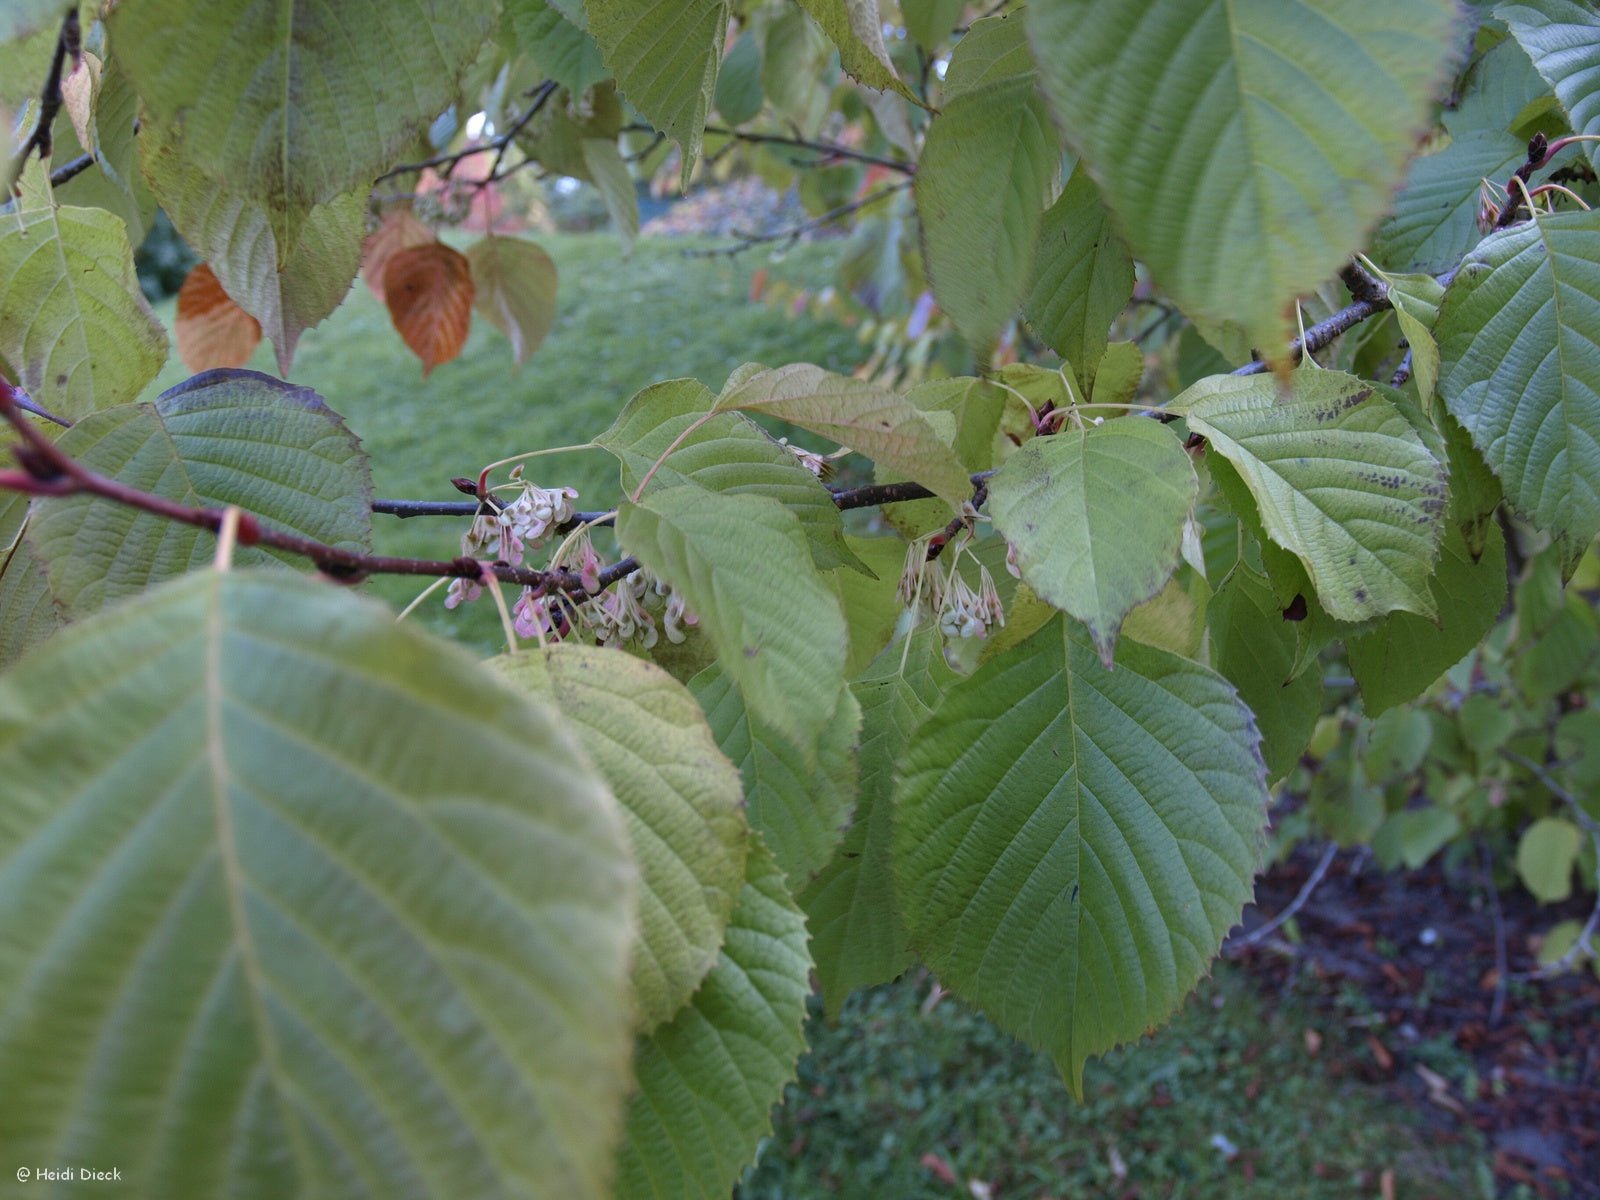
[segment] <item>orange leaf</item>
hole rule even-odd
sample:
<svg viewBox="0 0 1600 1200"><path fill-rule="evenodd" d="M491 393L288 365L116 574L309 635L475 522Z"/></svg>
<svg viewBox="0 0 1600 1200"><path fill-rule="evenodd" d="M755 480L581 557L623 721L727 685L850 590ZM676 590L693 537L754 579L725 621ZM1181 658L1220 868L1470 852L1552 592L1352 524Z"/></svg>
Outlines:
<svg viewBox="0 0 1600 1200"><path fill-rule="evenodd" d="M197 373L206 369L239 367L247 363L262 339L262 330L258 321L238 305L225 291L208 264L201 263L189 273L178 294L175 333L179 355L189 370Z"/></svg>
<svg viewBox="0 0 1600 1200"><path fill-rule="evenodd" d="M396 252L411 247L435 242L437 238L432 229L413 215L408 207L396 207L385 214L378 229L368 236L364 245L361 272L370 291L380 300L384 299L383 278L389 261Z"/></svg>
<svg viewBox="0 0 1600 1200"><path fill-rule="evenodd" d="M460 352L468 335L475 292L469 261L464 256L441 242L397 250L386 266L383 279L384 296L394 324L404 341L423 362L425 376L436 366L454 359Z"/></svg>

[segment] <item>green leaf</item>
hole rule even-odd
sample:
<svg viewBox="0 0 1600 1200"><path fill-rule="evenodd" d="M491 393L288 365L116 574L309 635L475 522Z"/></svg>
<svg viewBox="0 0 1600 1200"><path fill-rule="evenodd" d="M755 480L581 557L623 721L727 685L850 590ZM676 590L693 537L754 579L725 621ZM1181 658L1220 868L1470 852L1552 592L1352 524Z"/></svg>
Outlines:
<svg viewBox="0 0 1600 1200"><path fill-rule="evenodd" d="M834 50L827 38L805 11L798 6L783 5L769 10L771 19L763 22L763 90L774 112L784 125L803 138L816 138L829 111L832 86ZM842 199L823 206L831 207Z"/></svg>
<svg viewBox="0 0 1600 1200"><path fill-rule="evenodd" d="M1394 203L1393 215L1376 231L1373 254L1382 263L1397 270L1417 270L1438 274L1454 266L1481 238L1478 220L1481 181L1487 179L1502 185L1526 159L1526 141L1499 130L1470 130L1450 142L1442 151L1416 160Z"/></svg>
<svg viewBox="0 0 1600 1200"><path fill-rule="evenodd" d="M937 436L927 419L907 400L863 380L837 375L810 364L798 363L753 374L726 390L716 403L718 410L740 410L760 414L803 427L871 458L879 466L903 478L919 482L957 508L973 493L969 475L948 444Z"/></svg>
<svg viewBox="0 0 1600 1200"><path fill-rule="evenodd" d="M1427 585L1443 534L1446 497L1445 473L1401 412L1369 382L1335 371L1306 367L1291 374L1287 397L1270 375L1212 377L1196 384L1173 403L1187 411L1189 427L1235 467L1251 493L1270 539L1300 558L1326 611L1337 621L1359 621L1397 609L1433 617L1437 611Z"/></svg>
<svg viewBox="0 0 1600 1200"><path fill-rule="evenodd" d="M11 214L0 217L0 356L15 366L20 384L42 405L64 418L73 421L97 410L133 400L165 363L168 347L165 331L141 296L124 221L102 209L57 206L49 196L25 195Z"/></svg>
<svg viewBox="0 0 1600 1200"><path fill-rule="evenodd" d="M1281 359L1294 325L1294 301L1329 277L1383 215L1454 63L1457 11L1453 0L1058 0L1029 6L1027 16L1044 89L1125 232L1132 252L1190 317L1234 320L1269 358Z"/></svg>
<svg viewBox="0 0 1600 1200"><path fill-rule="evenodd" d="M1052 436L1029 439L990 480L989 511L998 532L1014 547L1022 578L1040 598L1082 620L1107 667L1125 614L1160 591L1177 565L1183 525L1193 510L1199 489L1195 472L1177 437L1157 421L1128 417L1081 429L1068 424Z"/></svg>
<svg viewBox="0 0 1600 1200"><path fill-rule="evenodd" d="M656 128L677 141L682 153L682 184L686 188L699 153L726 34L729 11L726 0L586 0L589 30L601 48L602 56L624 97Z"/></svg>
<svg viewBox="0 0 1600 1200"><path fill-rule="evenodd" d="M1138 344L1128 341L1110 342L1105 348L1097 370L1092 376L1093 388L1090 394L1094 404L1124 405L1133 402L1143 379L1145 364L1144 355Z"/></svg>
<svg viewBox="0 0 1600 1200"><path fill-rule="evenodd" d="M849 537L845 547L866 570L830 570L823 575L824 581L837 595L847 624L849 643L845 672L846 678L854 678L865 669L891 639L905 607L898 597L898 583L907 551L907 543L895 536Z"/></svg>
<svg viewBox="0 0 1600 1200"><path fill-rule="evenodd" d="M798 895L810 928L817 975L830 1016L836 1017L845 998L856 988L891 981L913 962L910 941L893 887L891 851L896 763L915 731L929 717L957 677L944 661L942 636L934 624L926 621L908 636L887 646L851 688L861 707L860 790L853 823L834 857Z"/></svg>
<svg viewBox="0 0 1600 1200"><path fill-rule="evenodd" d="M901 0L900 7L907 31L925 51L933 51L948 40L965 6L965 0Z"/></svg>
<svg viewBox="0 0 1600 1200"><path fill-rule="evenodd" d="M1510 503L1578 553L1600 529L1600 362L1594 351L1600 343L1600 212L1539 216L1520 226L1491 235L1466 259L1445 297L1436 328L1441 354L1440 391L1451 414L1460 422L1502 483Z"/></svg>
<svg viewBox="0 0 1600 1200"><path fill-rule="evenodd" d="M1352 672L1360 687L1366 713L1373 716L1418 696L1478 645L1495 623L1505 602L1507 586L1505 543L1499 527L1489 526L1484 552L1474 560L1459 528L1453 525L1446 532L1437 572L1428 583L1440 615L1438 623L1410 613L1392 613L1371 632L1347 641L1347 651Z"/></svg>
<svg viewBox="0 0 1600 1200"><path fill-rule="evenodd" d="M356 438L314 392L254 372L219 370L198 375L147 403L123 406L91 415L63 433L56 444L81 463L124 484L191 506L237 505L278 530L357 552L369 550L371 489L367 463ZM53 603L72 620L212 561L217 543L211 533L89 495L38 501L27 539L49 580ZM257 547L239 546L234 560L245 565L281 561L303 567L305 559Z"/></svg>
<svg viewBox="0 0 1600 1200"><path fill-rule="evenodd" d="M292 244L298 215L358 189L364 190L455 98L455 84L479 52L499 15L496 0L354 0L350 3L309 5L283 0L171 0L118 5L108 16L111 39L145 106L141 138L158 129L162 143L177 146L188 168L274 214L276 235Z"/></svg>
<svg viewBox="0 0 1600 1200"><path fill-rule="evenodd" d="M1047 345L1067 361L1087 386L1092 387L1094 374L1107 343L1107 329L1131 296L1134 280L1134 263L1086 169L1075 169L1060 197L1044 213L1034 258L1037 273L1023 309L1030 323Z"/></svg>
<svg viewBox="0 0 1600 1200"><path fill-rule="evenodd" d="M1541 903L1558 903L1569 898L1572 892L1572 874L1582 843L1581 831L1575 824L1561 817L1545 817L1533 822L1523 833L1518 843L1516 859L1517 872L1527 888Z"/></svg>
<svg viewBox="0 0 1600 1200"><path fill-rule="evenodd" d="M1008 83L1035 76L1035 67L1027 39L1025 24L1016 13L1008 13L983 18L974 22L953 49L941 83L942 101L946 106L961 96L991 85Z"/></svg>
<svg viewBox="0 0 1600 1200"><path fill-rule="evenodd" d="M525 240L489 235L474 244L466 252L475 288L473 306L511 341L514 361L519 366L538 349L549 332L555 317L558 280L555 263L539 245Z"/></svg>
<svg viewBox="0 0 1600 1200"><path fill-rule="evenodd" d="M10 549L0 554L0 667L7 666L47 639L66 622L52 601L48 579L25 539L28 497L13 492L0 507L0 517L12 530L4 540Z"/></svg>
<svg viewBox="0 0 1600 1200"><path fill-rule="evenodd" d="M581 95L594 84L608 77L598 46L584 30L570 21L556 8L540 0L505 0L505 11L517 46L526 52L538 67L574 95Z"/></svg>
<svg viewBox="0 0 1600 1200"><path fill-rule="evenodd" d="M916 175L914 191L930 282L940 305L979 352L985 354L1028 294L1041 221L1060 164L1057 137L1031 72L1024 75L1001 75L948 101L930 125Z"/></svg>
<svg viewBox="0 0 1600 1200"><path fill-rule="evenodd" d="M93 153L95 164L55 189L57 198L73 206L105 208L119 216L127 226L130 245L137 247L143 241L154 215L156 202L141 174L137 139L139 100L117 59L108 60L91 95L87 145L79 145L69 122L61 121L55 126L54 162L63 164L83 153Z"/></svg>
<svg viewBox="0 0 1600 1200"><path fill-rule="evenodd" d="M736 40L722 60L714 96L715 105L723 120L733 127L741 125L760 114L764 100L760 37L750 28L741 28Z"/></svg>
<svg viewBox="0 0 1600 1200"><path fill-rule="evenodd" d="M794 1074L804 1043L805 1001L810 989L805 924L770 853L757 845L749 856L746 883L732 917L719 962L684 1012L638 1044L633 1068L638 1088L628 1107L615 1191L616 1200L725 1200L739 1174L771 1127L771 1111Z"/></svg>
<svg viewBox="0 0 1600 1200"><path fill-rule="evenodd" d="M605 1195L614 1138L622 1122L631 1022L625 987L636 883L616 805L554 713L509 691L469 658L350 594L288 573L201 572L70 629L0 679L0 918L8 932L0 967L0 1116L9 1150L27 1161L117 1163L142 1192L176 1198L227 1195Z"/></svg>
<svg viewBox="0 0 1600 1200"><path fill-rule="evenodd" d="M1472 442L1470 434L1442 407L1435 415L1444 433L1449 477L1451 518L1462 531L1469 551L1475 557L1483 553L1494 515L1503 497L1502 485Z"/></svg>
<svg viewBox="0 0 1600 1200"><path fill-rule="evenodd" d="M1390 815L1374 836L1373 847L1380 863L1388 869L1394 869L1402 864L1411 870L1418 870L1462 831L1460 820L1452 810L1430 803L1423 808L1403 810Z"/></svg>
<svg viewBox="0 0 1600 1200"><path fill-rule="evenodd" d="M1002 1028L1049 1053L1080 1096L1084 1061L1161 1023L1205 972L1226 930L1238 920L1261 862L1267 798L1253 721L1227 682L1200 665L1125 640L1114 672L1103 669L1089 640L1060 617L1029 640L955 685L914 736L902 760L893 843L896 888L915 945L946 986L982 1007Z"/></svg>
<svg viewBox="0 0 1600 1200"><path fill-rule="evenodd" d="M1393 306L1402 335L1406 338L1412 357L1413 375L1424 411L1430 411L1439 375L1440 353L1433 332L1444 290L1434 276L1419 274L1380 274L1380 278L1387 284L1389 298Z"/></svg>
<svg viewBox="0 0 1600 1200"><path fill-rule="evenodd" d="M330 314L347 295L360 265L369 188L363 187L311 208L286 235L272 210L259 199L227 183L217 183L192 167L185 150L147 126L140 133L145 172L151 188L183 237L210 266L230 297L259 322L276 349L280 372L287 375L300 335Z"/></svg>
<svg viewBox="0 0 1600 1200"><path fill-rule="evenodd" d="M1520 0L1514 3L1500 3L1494 8L1495 16L1505 22L1513 37L1525 50L1539 72L1555 91L1570 119L1573 130L1579 134L1600 135L1600 16L1593 7L1573 0ZM1584 146L1592 164L1600 165L1600 151L1593 142Z"/></svg>
<svg viewBox="0 0 1600 1200"><path fill-rule="evenodd" d="M842 68L863 85L880 91L890 89L917 104L921 100L896 74L885 45L878 0L800 0L801 7L810 14L839 50Z"/></svg>
<svg viewBox="0 0 1600 1200"><path fill-rule="evenodd" d="M653 384L636 394L596 443L615 454L621 464L621 485L631 495L659 460L648 487L657 489L691 483L716 492L767 496L783 504L799 519L819 569L825 570L854 560L844 541L842 519L828 489L788 450L741 413L710 413L717 400L698 380L682 379Z"/></svg>
<svg viewBox="0 0 1600 1200"><path fill-rule="evenodd" d="M1235 686L1254 714L1263 740L1261 748L1270 780L1280 779L1294 767L1309 742L1321 711L1323 684L1320 671L1295 672L1297 645L1294 624L1283 619L1282 607L1266 578L1241 561L1233 568L1207 606L1213 666Z"/></svg>
<svg viewBox="0 0 1600 1200"><path fill-rule="evenodd" d="M640 220L637 193L633 178L614 139L588 137L581 140L580 147L587 176L599 192L625 255L631 247L639 231Z"/></svg>
<svg viewBox="0 0 1600 1200"><path fill-rule="evenodd" d="M1519 116L1533 104L1550 95L1550 90L1527 54L1514 38L1503 38L1476 59L1460 85L1458 103L1441 114L1443 123L1453 139L1475 130L1515 133Z"/></svg>
<svg viewBox="0 0 1600 1200"><path fill-rule="evenodd" d="M850 692L843 693L832 719L805 753L750 713L731 677L715 663L695 677L688 686L704 713L718 747L737 767L742 779L747 818L795 887L812 877L830 858L850 820L856 799L858 776L856 749L863 714Z"/></svg>
<svg viewBox="0 0 1600 1200"><path fill-rule="evenodd" d="M717 647L719 661L739 688L752 714L804 751L833 721L840 701L847 634L836 598L816 574L798 520L777 502L765 496L720 494L695 487L674 487L651 493L640 504L622 503L616 525L620 546L681 594Z"/></svg>
<svg viewBox="0 0 1600 1200"><path fill-rule="evenodd" d="M617 651L570 643L493 659L491 664L518 689L545 700L565 718L620 805L641 879L638 936L630 975L643 1031L647 1032L677 1014L716 963L730 914L743 887L749 842L739 773L719 750L698 704L683 686L656 665Z"/></svg>

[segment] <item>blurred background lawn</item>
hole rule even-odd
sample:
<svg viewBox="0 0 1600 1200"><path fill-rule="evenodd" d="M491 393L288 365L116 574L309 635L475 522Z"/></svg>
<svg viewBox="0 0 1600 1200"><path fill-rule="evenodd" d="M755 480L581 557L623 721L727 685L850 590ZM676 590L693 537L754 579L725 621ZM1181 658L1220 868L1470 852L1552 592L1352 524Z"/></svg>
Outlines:
<svg viewBox="0 0 1600 1200"><path fill-rule="evenodd" d="M1480 1141L1443 1129L1432 1112L1405 1108L1389 1092L1345 1075L1336 1028L1313 1031L1314 1018L1291 998L1263 999L1242 970L1224 963L1161 1034L1089 1065L1084 1104L1073 1102L1052 1066L949 997L928 1005L932 982L924 973L853 997L836 1026L814 1013L799 1078L738 1194L744 1200L1101 1197L1494 1197L1494 1186ZM304 336L291 373L344 417L370 454L377 497L459 500L448 480L518 451L588 441L605 429L634 391L659 380L692 375L715 389L739 363L811 361L846 373L867 354L851 330L749 301L753 273L813 289L831 282L840 243L803 244L782 255L685 257L684 250L712 245L684 239L642 239L625 260L609 234L565 234L539 237L560 268L558 317L546 343L519 372L504 338L478 319L462 356L425 379L379 304L361 283L331 319ZM584 508L611 508L619 496L616 462L600 450L534 461L530 478L579 488ZM443 558L457 554L462 521L376 516L373 529L378 552ZM440 592L416 616L433 630L490 651L500 635L487 602L448 614ZM368 585L372 593L399 608L424 586L416 580L385 578ZM173 385L188 374L174 358L150 392ZM275 373L270 347L263 346L250 366ZM171 297L155 307L170 325L175 305Z"/></svg>

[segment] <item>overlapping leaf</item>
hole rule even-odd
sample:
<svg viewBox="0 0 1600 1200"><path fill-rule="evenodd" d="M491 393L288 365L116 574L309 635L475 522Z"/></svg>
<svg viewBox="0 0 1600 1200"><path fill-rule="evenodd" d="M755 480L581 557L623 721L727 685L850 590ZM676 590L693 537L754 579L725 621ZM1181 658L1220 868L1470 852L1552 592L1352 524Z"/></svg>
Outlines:
<svg viewBox="0 0 1600 1200"><path fill-rule="evenodd" d="M396 251L386 264L383 281L384 299L396 330L422 362L424 378L435 367L458 357L469 333L476 288L470 261L456 250L437 241Z"/></svg>
<svg viewBox="0 0 1600 1200"><path fill-rule="evenodd" d="M748 417L736 412L710 414L716 399L698 380L684 379L653 384L634 396L597 443L614 453L621 463L621 487L631 495L655 466L648 486L654 488L692 483L721 493L765 495L780 502L799 519L819 569L829 569L854 559L845 546L840 512L820 480Z"/></svg>
<svg viewBox="0 0 1600 1200"><path fill-rule="evenodd" d="M1134 286L1134 264L1086 170L1075 169L1060 197L1043 215L1035 261L1035 278L1023 308L1038 335L1069 364L1085 387L1092 387L1095 371L1106 345L1108 327L1127 302Z"/></svg>
<svg viewBox="0 0 1600 1200"><path fill-rule="evenodd" d="M1450 412L1470 434L1514 506L1579 554L1600 528L1600 212L1538 217L1523 225L1489 236L1464 262L1443 303L1436 328L1442 360L1439 390Z"/></svg>
<svg viewBox="0 0 1600 1200"><path fill-rule="evenodd" d="M1252 344L1279 358L1293 328L1294 300L1329 277L1383 214L1452 65L1457 9L1452 0L1058 0L1029 6L1027 18L1044 89L1125 231L1131 250L1190 317L1239 321Z"/></svg>
<svg viewBox="0 0 1600 1200"><path fill-rule="evenodd" d="M1304 367L1291 375L1286 396L1271 376L1217 376L1200 381L1173 403L1187 410L1190 428L1208 439L1211 451L1228 459L1248 488L1268 537L1300 559L1326 612L1338 621L1357 622L1397 609L1432 617L1437 613L1428 585L1443 534L1447 497L1445 473L1402 413L1369 382L1335 371Z"/></svg>
<svg viewBox="0 0 1600 1200"><path fill-rule="evenodd" d="M995 52L963 68L968 39L958 45L949 74L969 81L932 122L918 166L915 193L930 281L937 298L965 337L984 353L1028 294L1042 214L1059 170L1059 150L1054 129L1036 85L1019 17L980 20L969 39ZM983 25L999 30L983 38Z"/></svg>
<svg viewBox="0 0 1600 1200"><path fill-rule="evenodd" d="M367 466L355 437L315 393L251 371L213 371L194 377L151 402L119 407L84 418L59 438L60 447L90 468L126 484L191 506L239 505L275 528L352 551L364 551L369 543L371 490ZM47 576L54 602L65 616L78 618L212 560L216 540L207 532L129 507L84 495L40 502L29 523L28 541ZM242 564L272 561L262 548L241 547L235 556Z"/></svg>
<svg viewBox="0 0 1600 1200"><path fill-rule="evenodd" d="M227 294L208 265L201 263L190 272L179 291L174 333L180 358L191 371L199 372L215 368L241 367L248 362L261 340L262 332L259 322L235 303Z"/></svg>
<svg viewBox="0 0 1600 1200"><path fill-rule="evenodd" d="M505 13L517 45L528 54L549 77L556 80L572 94L581 95L592 85L608 76L598 46L580 25L572 23L556 6L546 4L544 0L506 0ZM582 7L577 5L577 13L582 17Z"/></svg>
<svg viewBox="0 0 1600 1200"><path fill-rule="evenodd" d="M749 830L740 812L742 796L740 774L719 750L699 706L681 684L650 662L609 649L562 644L493 661L507 681L559 709L620 805L641 877L638 938L630 972L642 1030L648 1032L677 1013L715 964L731 912L744 884Z"/></svg>
<svg viewBox="0 0 1600 1200"><path fill-rule="evenodd" d="M390 260L398 251L415 246L430 244L438 239L432 228L415 216L408 205L400 205L385 212L379 226L364 240L361 261L361 275L369 290L380 301L384 299L383 276Z"/></svg>
<svg viewBox="0 0 1600 1200"><path fill-rule="evenodd" d="M686 187L699 154L705 122L714 90L730 12L726 0L587 0L588 26L621 93L652 125L678 142L682 156L682 181Z"/></svg>
<svg viewBox="0 0 1600 1200"><path fill-rule="evenodd" d="M505 688L473 661L349 594L293 575L202 572L64 633L0 681L0 917L8 933L0 962L0 1117L9 1150L29 1160L114 1163L144 1191L173 1198L243 1194L605 1196L627 1086L631 1015L625 998L635 879L616 805L554 713Z"/></svg>
<svg viewBox="0 0 1600 1200"><path fill-rule="evenodd" d="M19 383L40 403L67 420L133 400L162 367L167 354L167 336L141 295L124 222L103 209L58 206L47 192L31 191L17 202L17 211L0 218L0 356L16 367Z"/></svg>
<svg viewBox="0 0 1600 1200"><path fill-rule="evenodd" d="M839 849L820 873L798 893L807 917L818 978L829 1013L836 1017L845 998L856 988L891 981L912 963L910 940L892 882L893 795L897 761L913 734L936 708L942 695L958 678L944 662L942 636L932 623L925 623L908 637L890 644L851 687L861 707L860 790L853 821Z"/></svg>
<svg viewBox="0 0 1600 1200"><path fill-rule="evenodd" d="M335 4L298 4L290 0L177 0L161 4L119 4L108 15L111 38L144 103L146 128L180 144L183 157L196 172L272 211L279 239L293 245L302 215L353 190L365 188L454 98L455 83L482 47L499 13L495 0L359 0Z"/></svg>
<svg viewBox="0 0 1600 1200"><path fill-rule="evenodd" d="M1517 0L1495 6L1495 16L1502 20L1553 89L1568 114L1575 133L1600 136L1600 16L1592 6L1573 0ZM1600 164L1600 152L1592 142L1585 147L1591 163Z"/></svg>
<svg viewBox="0 0 1600 1200"><path fill-rule="evenodd" d="M806 428L866 455L878 466L902 478L917 481L957 507L971 497L970 477L949 445L937 436L925 417L905 399L865 381L831 373L813 365L802 363L748 374L735 385L732 381L717 402L718 410L740 410L762 414Z"/></svg>
<svg viewBox="0 0 1600 1200"><path fill-rule="evenodd" d="M878 0L801 0L801 6L814 18L838 49L844 70L864 85L879 90L890 89L914 103L920 103L918 97L897 75L888 55Z"/></svg>
<svg viewBox="0 0 1600 1200"><path fill-rule="evenodd" d="M989 510L997 530L1014 548L1023 579L1041 599L1082 619L1107 666L1125 614L1160 591L1177 564L1183 525L1192 512L1199 491L1196 475L1177 438L1159 422L1126 417L1083 429L1068 425L1051 437L1029 439L990 480Z"/></svg>
<svg viewBox="0 0 1600 1200"><path fill-rule="evenodd" d="M1438 623L1410 613L1395 613L1384 619L1373 631L1347 641L1347 651L1352 673L1360 687L1365 710L1370 717L1416 697L1477 646L1494 625L1504 605L1507 586L1505 543L1499 527L1489 525L1480 555L1472 555L1459 527L1452 524L1443 542L1438 571L1429 584L1440 615Z"/></svg>
<svg viewBox="0 0 1600 1200"><path fill-rule="evenodd" d="M1254 724L1229 684L1199 664L1125 640L1114 671L1104 671L1088 638L1059 617L1024 644L992 660L952 689L913 736L902 760L893 836L895 883L912 940L945 985L982 1007L1001 1027L1051 1054L1075 1092L1081 1091L1084 1061L1164 1020L1201 976L1249 897L1261 857L1267 798Z"/></svg>
<svg viewBox="0 0 1600 1200"><path fill-rule="evenodd" d="M690 688L703 711L719 747L738 768L742 779L748 819L794 887L809 879L829 860L853 814L858 784L857 742L862 718L860 707L847 689L840 698L833 719L820 732L808 755L751 715L730 675L715 663L691 680Z"/></svg>
<svg viewBox="0 0 1600 1200"><path fill-rule="evenodd" d="M1393 215L1378 229L1373 252L1386 266L1403 271L1442 272L1456 265L1482 236L1477 224L1482 180L1488 179L1502 184L1526 159L1526 142L1501 130L1471 130L1454 139L1441 151L1415 160L1394 205Z"/></svg>
<svg viewBox="0 0 1600 1200"><path fill-rule="evenodd" d="M620 507L616 525L619 544L654 574L677 588L716 646L719 660L737 684L751 712L803 751L816 745L820 733L832 722L839 704L847 637L837 599L818 577L797 519L776 501L764 496L719 494L692 485L663 489Z"/></svg>
<svg viewBox="0 0 1600 1200"><path fill-rule="evenodd" d="M732 916L721 957L690 1005L671 1022L639 1042L633 1063L638 1089L628 1107L615 1189L616 1200L723 1200L771 1126L771 1112L794 1073L804 1042L805 1001L810 988L805 924L770 853L757 845L748 856L747 880Z"/></svg>

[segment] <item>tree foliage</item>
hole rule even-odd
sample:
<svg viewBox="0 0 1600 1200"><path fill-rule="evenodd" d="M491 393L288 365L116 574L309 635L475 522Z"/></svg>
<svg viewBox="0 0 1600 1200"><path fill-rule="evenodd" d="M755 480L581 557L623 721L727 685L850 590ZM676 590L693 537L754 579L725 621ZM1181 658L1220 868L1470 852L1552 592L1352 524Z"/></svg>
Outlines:
<svg viewBox="0 0 1600 1200"><path fill-rule="evenodd" d="M0 6L0 444L0 1139L17 1162L116 1161L143 1195L723 1196L756 1152L797 1061L813 972L828 1007L919 962L1080 1084L1085 1060L1163 1023L1210 965L1268 857L1304 835L1371 843L1383 863L1420 863L1467 834L1502 847L1506 868L1544 903L1594 890L1600 835L1600 618L1600 218L1600 15L1574 0L1042 0L982 10L951 0L429 0L347 3L29 0ZM340 306L360 271L423 372L449 370L479 316L508 339L516 365L538 352L561 310L555 263L515 220L540 176L591 186L625 247L639 231L639 185L687 187L740 175L795 189L814 229L846 227L836 288L773 296L859 325L865 361L848 377L805 362L740 365L725 379L665 379L628 398L582 448L616 458L618 486L588 511L529 445L462 470L433 559L372 554L373 499L369 461L330 397L290 383L298 338ZM373 573L409 574L501 614L505 653L481 663L353 593ZM179 293L173 340L193 379L146 396L171 349L132 266L158 204L202 259ZM1600 960L1600 909L1551 933L1551 971ZM282 379L238 369L269 338Z"/></svg>

